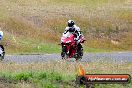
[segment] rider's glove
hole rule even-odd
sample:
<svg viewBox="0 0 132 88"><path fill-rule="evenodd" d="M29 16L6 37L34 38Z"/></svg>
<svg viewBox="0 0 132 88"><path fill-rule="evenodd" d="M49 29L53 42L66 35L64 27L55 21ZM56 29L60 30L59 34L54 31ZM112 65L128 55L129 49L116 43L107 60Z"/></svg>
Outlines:
<svg viewBox="0 0 132 88"><path fill-rule="evenodd" d="M74 41L78 41L78 38L74 38Z"/></svg>

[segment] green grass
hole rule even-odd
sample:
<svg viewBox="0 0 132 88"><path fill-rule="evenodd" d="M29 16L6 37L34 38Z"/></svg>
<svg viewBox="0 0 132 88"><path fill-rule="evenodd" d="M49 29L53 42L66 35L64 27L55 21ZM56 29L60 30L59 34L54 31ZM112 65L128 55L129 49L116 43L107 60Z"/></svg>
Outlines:
<svg viewBox="0 0 132 88"><path fill-rule="evenodd" d="M24 53L41 53L39 54L46 53L57 53L61 52L61 45L60 47L57 43L55 44L46 43L44 44L39 44L33 45L30 49L26 49L26 50L22 52Z"/></svg>
<svg viewBox="0 0 132 88"><path fill-rule="evenodd" d="M54 72L47 72L42 71L38 72L27 72L15 73L11 73L5 72L7 73L1 73L1 78L5 78L6 80L14 82L12 81L20 83L19 82L21 81L30 82L35 85L37 86L35 87L44 88L59 88L61 86L61 82L64 82L73 80L75 79L68 79L68 80L66 79L70 76L67 76L67 78L61 74ZM67 87L67 84L63 84L66 85Z"/></svg>
<svg viewBox="0 0 132 88"><path fill-rule="evenodd" d="M87 52L91 52L89 53L93 52L91 53L96 52L94 53L101 52L109 52L111 51L102 49L94 48L85 48L84 46L84 51Z"/></svg>
<svg viewBox="0 0 132 88"><path fill-rule="evenodd" d="M78 69L81 64L85 70L87 74L128 74L132 75L131 72L132 67L132 63L124 62L126 61L115 62L108 58L105 59L97 60L96 60L93 62L84 62L74 63L63 61L53 61L41 63L22 64L8 63L0 63L0 71L1 69L0 76L0 80L4 79L7 83L10 82L10 85L14 87L12 88L23 88L23 86L27 88L74 88L75 84L75 80L78 73ZM132 83L126 85L118 84L97 84L95 88L112 88L110 87L119 88L131 88L132 84ZM86 88L83 86L79 88ZM1 82L4 84L5 81ZM26 87L27 86L29 87Z"/></svg>
<svg viewBox="0 0 132 88"><path fill-rule="evenodd" d="M28 65L24 64L22 65L16 64L10 63L12 64L3 64L1 63L2 66L0 67L6 66L6 69L2 69L1 67L0 77L0 81L2 77L4 79L8 82L12 82L10 83L15 87L13 88L18 88L16 87L19 83L23 82L26 84L22 86L26 86L27 82L28 83L34 87L37 88L61 88L63 86L67 88L71 88L67 86L71 86L72 85L68 85L74 80L75 80L75 75L73 75L72 71L70 69L72 68L68 69L67 69L68 67L69 65L73 67L73 66L67 63L67 64L62 62L58 63L59 62L48 63L48 62L46 63L42 63L26 64ZM62 71L65 70L66 70L72 73L72 74L64 74L66 73ZM63 65L67 66L66 68L64 67L59 67L58 69L58 65L63 66ZM18 87L21 88L21 86ZM19 67L21 68L18 68ZM62 69L63 68L65 69ZM16 70L17 69L19 70Z"/></svg>

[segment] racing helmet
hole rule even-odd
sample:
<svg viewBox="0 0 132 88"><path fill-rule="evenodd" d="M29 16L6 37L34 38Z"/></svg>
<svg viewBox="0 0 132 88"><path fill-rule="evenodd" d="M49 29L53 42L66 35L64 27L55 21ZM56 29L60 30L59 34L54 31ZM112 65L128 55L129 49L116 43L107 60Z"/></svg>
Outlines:
<svg viewBox="0 0 132 88"><path fill-rule="evenodd" d="M73 20L69 20L68 23L68 27L72 27L75 23Z"/></svg>

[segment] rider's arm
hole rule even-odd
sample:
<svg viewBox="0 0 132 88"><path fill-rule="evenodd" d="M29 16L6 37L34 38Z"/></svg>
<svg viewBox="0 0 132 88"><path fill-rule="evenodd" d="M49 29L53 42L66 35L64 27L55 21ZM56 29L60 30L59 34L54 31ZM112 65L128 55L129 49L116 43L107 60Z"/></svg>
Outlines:
<svg viewBox="0 0 132 88"><path fill-rule="evenodd" d="M64 33L62 34L66 34L69 30L68 26L67 28L66 26Z"/></svg>
<svg viewBox="0 0 132 88"><path fill-rule="evenodd" d="M79 27L77 27L75 33L77 35L76 37L77 41L81 35L81 32Z"/></svg>

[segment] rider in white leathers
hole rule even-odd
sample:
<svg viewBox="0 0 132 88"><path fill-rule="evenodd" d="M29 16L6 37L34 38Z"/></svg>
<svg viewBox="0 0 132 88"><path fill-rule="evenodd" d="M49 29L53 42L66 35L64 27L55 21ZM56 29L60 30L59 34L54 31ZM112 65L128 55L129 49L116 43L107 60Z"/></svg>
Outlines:
<svg viewBox="0 0 132 88"><path fill-rule="evenodd" d="M0 31L0 42L3 38L3 33L4 32ZM0 45L0 46L4 52L4 48L3 45Z"/></svg>
<svg viewBox="0 0 132 88"><path fill-rule="evenodd" d="M76 41L78 49L77 51L79 51L84 48L82 46L80 43L80 40L81 32L79 27L74 24L76 23L72 20L69 20L68 22L68 26L66 27L64 32L63 35L63 36L68 37L72 34L75 34L76 36L77 37L73 39Z"/></svg>
<svg viewBox="0 0 132 88"><path fill-rule="evenodd" d="M73 20L69 20L68 23L68 25L65 29L65 33L64 31L63 36L67 37L71 35L71 34L75 34L76 36L77 37L73 40L77 41L77 45L79 42L79 38L81 35L80 28L77 26L76 26L74 21Z"/></svg>

